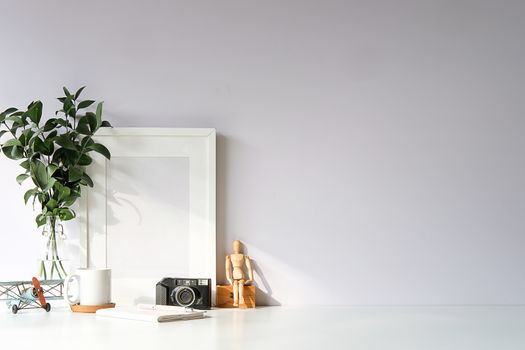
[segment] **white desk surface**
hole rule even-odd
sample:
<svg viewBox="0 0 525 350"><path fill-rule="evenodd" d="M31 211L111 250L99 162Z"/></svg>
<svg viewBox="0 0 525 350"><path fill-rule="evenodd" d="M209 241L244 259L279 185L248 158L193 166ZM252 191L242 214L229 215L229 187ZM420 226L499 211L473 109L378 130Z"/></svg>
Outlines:
<svg viewBox="0 0 525 350"><path fill-rule="evenodd" d="M424 350L444 349L457 350L514 350L525 349L525 307L384 307L268 307L249 310L225 309L209 311L207 319L158 324L137 321L97 318L93 315L71 313L64 304L58 305L56 301L50 313L40 310L23 310L14 315L0 302L0 349L155 349L239 349L246 350L309 349Z"/></svg>

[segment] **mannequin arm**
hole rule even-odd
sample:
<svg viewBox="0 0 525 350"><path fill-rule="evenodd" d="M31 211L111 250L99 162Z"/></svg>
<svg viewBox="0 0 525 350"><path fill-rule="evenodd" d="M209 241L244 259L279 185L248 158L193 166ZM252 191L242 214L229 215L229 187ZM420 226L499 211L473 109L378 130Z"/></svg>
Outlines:
<svg viewBox="0 0 525 350"><path fill-rule="evenodd" d="M231 269L232 263L231 265L231 260L230 256L226 256L225 268L226 272L226 277L229 283L232 284L233 284L233 282L231 274Z"/></svg>
<svg viewBox="0 0 525 350"><path fill-rule="evenodd" d="M249 277L247 281L245 282L248 283L253 282L254 279L252 262L248 256L245 256L245 262L247 267L248 273L248 277Z"/></svg>

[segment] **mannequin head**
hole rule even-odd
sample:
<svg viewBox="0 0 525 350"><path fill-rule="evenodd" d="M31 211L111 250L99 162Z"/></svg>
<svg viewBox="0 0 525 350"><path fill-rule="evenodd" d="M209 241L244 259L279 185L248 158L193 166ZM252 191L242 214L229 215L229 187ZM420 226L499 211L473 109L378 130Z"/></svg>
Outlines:
<svg viewBox="0 0 525 350"><path fill-rule="evenodd" d="M239 240L235 240L233 243L233 250L235 254L240 254L241 252L241 242Z"/></svg>

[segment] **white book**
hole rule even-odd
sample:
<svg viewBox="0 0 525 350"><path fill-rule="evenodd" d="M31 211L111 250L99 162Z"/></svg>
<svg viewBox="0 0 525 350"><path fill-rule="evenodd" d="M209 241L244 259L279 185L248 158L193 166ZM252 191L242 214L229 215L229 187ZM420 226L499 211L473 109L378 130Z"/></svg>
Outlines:
<svg viewBox="0 0 525 350"><path fill-rule="evenodd" d="M199 319L204 318L205 311L196 311L176 306L155 305L147 304L139 304L134 307L120 307L96 310L96 315L100 317L116 318L134 320L153 322L168 322L173 321Z"/></svg>

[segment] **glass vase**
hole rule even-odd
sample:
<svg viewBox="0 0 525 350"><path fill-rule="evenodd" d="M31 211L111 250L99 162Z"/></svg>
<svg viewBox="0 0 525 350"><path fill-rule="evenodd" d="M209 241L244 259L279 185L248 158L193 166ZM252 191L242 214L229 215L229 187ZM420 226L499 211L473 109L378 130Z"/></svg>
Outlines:
<svg viewBox="0 0 525 350"><path fill-rule="evenodd" d="M58 252L58 241L66 239L63 226L59 218L50 216L52 217L47 217L42 234L46 239L46 244L44 257L40 262L40 277L46 280L64 279L67 275L67 273L63 265L63 260L60 259Z"/></svg>

